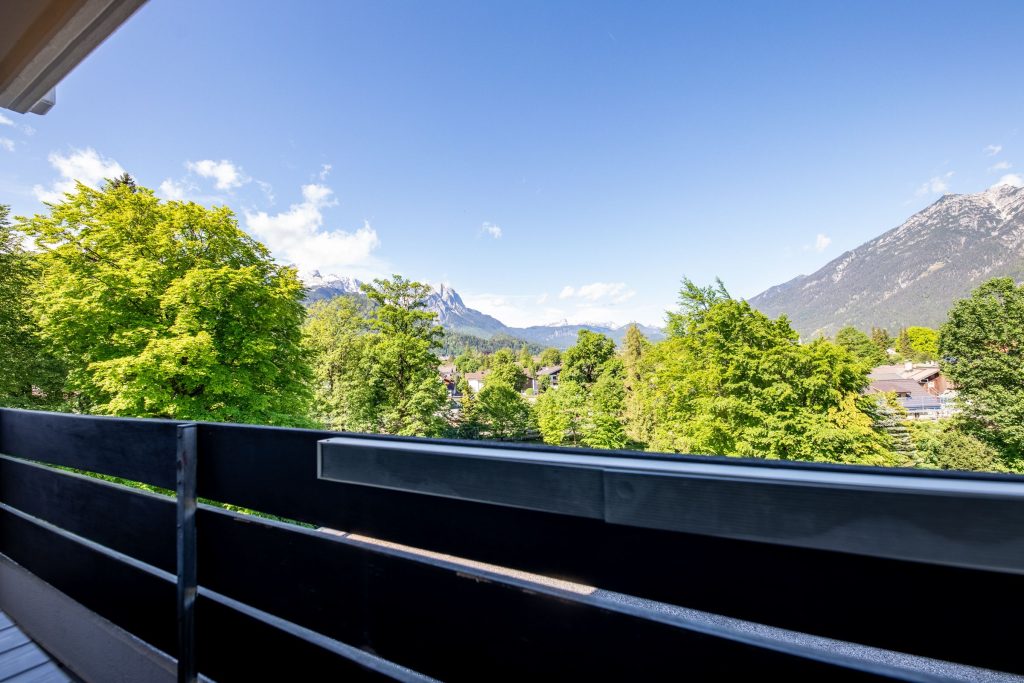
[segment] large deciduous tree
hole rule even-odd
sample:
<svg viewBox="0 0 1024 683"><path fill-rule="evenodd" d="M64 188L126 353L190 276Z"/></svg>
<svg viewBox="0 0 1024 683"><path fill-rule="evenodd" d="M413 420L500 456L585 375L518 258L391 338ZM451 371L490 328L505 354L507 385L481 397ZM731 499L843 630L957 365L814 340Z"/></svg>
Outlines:
<svg viewBox="0 0 1024 683"><path fill-rule="evenodd" d="M562 381L575 382L589 388L601 374L602 367L615 353L615 342L605 335L584 329L578 331L577 342L562 354L562 368L561 377Z"/></svg>
<svg viewBox="0 0 1024 683"><path fill-rule="evenodd" d="M22 248L21 239L9 221L9 207L0 204L0 356L0 404L25 407L58 407L63 400L63 386L64 376L62 364L46 351L37 334L33 320L29 313L29 287L37 275L32 256Z"/></svg>
<svg viewBox="0 0 1024 683"><path fill-rule="evenodd" d="M149 417L282 424L306 424L309 370L300 344L304 290L293 268L276 265L265 247L242 232L233 213L225 207L208 209L194 203L159 201L151 191L120 179L99 191L82 185L44 213L22 221L18 227L33 238L38 249L39 275L34 284L32 308L40 336L69 368L66 390L78 398L80 408L89 412Z"/></svg>
<svg viewBox="0 0 1024 683"><path fill-rule="evenodd" d="M680 294L680 311L669 318L670 338L652 349L651 406L656 420L651 446L655 450L871 464L890 464L894 460L887 435L873 428L875 402L859 393L867 385L866 368L843 349L822 339L802 346L785 316L772 321L745 302L732 299L721 285L703 289L686 280Z"/></svg>
<svg viewBox="0 0 1024 683"><path fill-rule="evenodd" d="M975 289L970 296L957 302L949 313L948 320L941 329L939 350L943 360L943 369L958 388L964 428L970 433L996 448L1011 469L1024 470L1024 286L1017 286L1011 278L994 278Z"/></svg>
<svg viewBox="0 0 1024 683"><path fill-rule="evenodd" d="M446 427L444 412L449 400L447 392L437 372L437 357L434 352L442 336L442 328L436 324L437 314L426 309L430 286L394 275L391 280L379 279L362 285L362 290L370 300L373 310L368 323L373 334L368 341L366 369L363 381L367 383L364 430L393 434L428 436L442 434Z"/></svg>

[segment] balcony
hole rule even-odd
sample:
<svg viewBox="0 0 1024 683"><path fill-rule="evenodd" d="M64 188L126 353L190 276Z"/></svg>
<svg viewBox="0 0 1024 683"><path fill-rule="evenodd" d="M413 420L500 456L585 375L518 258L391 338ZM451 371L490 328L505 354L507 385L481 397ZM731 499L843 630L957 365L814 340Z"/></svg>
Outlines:
<svg viewBox="0 0 1024 683"><path fill-rule="evenodd" d="M1024 483L1014 477L580 450L354 435L253 426L94 417L0 409L0 609L65 667L84 680L541 680L657 680L777 674L784 680L1004 678L1024 672L1016 624L1024 610ZM79 474L66 468L116 477L167 491L150 491Z"/></svg>

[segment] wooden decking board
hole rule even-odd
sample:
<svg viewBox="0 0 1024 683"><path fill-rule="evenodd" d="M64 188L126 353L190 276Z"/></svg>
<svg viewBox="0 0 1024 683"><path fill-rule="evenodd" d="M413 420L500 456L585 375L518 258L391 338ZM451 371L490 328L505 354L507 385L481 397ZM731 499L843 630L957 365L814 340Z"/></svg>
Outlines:
<svg viewBox="0 0 1024 683"><path fill-rule="evenodd" d="M0 683L70 683L76 681L43 650L15 625L6 614L0 611Z"/></svg>

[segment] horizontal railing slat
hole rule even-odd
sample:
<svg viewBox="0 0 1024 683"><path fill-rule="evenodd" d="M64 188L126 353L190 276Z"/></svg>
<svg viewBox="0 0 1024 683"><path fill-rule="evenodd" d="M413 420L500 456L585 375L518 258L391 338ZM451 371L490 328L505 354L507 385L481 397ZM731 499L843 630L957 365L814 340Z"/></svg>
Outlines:
<svg viewBox="0 0 1024 683"><path fill-rule="evenodd" d="M85 476L0 456L0 501L61 528L128 555L167 572L175 572L175 502L173 498L113 484Z"/></svg>
<svg viewBox="0 0 1024 683"><path fill-rule="evenodd" d="M88 416L9 409L0 409L0 453L37 461L115 476L173 490L175 486L176 423L171 421Z"/></svg>
<svg viewBox="0 0 1024 683"><path fill-rule="evenodd" d="M173 657L176 651L175 588L173 575L118 556L115 552L55 530L5 506L0 506L0 552L91 610ZM237 608L218 596L200 592L197 603L198 622L197 639L200 672L217 681L299 680L422 681L423 677L380 659L352 650L336 643L303 634L301 629L288 627Z"/></svg>

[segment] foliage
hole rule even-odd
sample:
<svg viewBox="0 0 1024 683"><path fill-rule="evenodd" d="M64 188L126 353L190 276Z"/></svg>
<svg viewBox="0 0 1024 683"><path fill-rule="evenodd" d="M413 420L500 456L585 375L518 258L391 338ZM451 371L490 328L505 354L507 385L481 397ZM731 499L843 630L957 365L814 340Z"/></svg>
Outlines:
<svg viewBox="0 0 1024 683"><path fill-rule="evenodd" d="M506 333L497 333L486 339L473 335L445 329L438 345L438 350L441 355L457 356L468 351L472 351L489 354L502 349L508 349L517 350L525 344L529 349L531 353L539 353L541 349L540 344L530 343Z"/></svg>
<svg viewBox="0 0 1024 683"><path fill-rule="evenodd" d="M649 354L652 346L636 325L630 325L624 337L622 354L624 401L623 417L628 438L636 442L648 442L653 434L653 413L645 403L649 395L649 382L651 374L649 366Z"/></svg>
<svg viewBox="0 0 1024 683"><path fill-rule="evenodd" d="M19 407L58 408L63 400L64 369L61 363L48 354L35 332L34 322L28 312L29 288L36 275L32 256L22 248L20 239L8 219L9 207L0 204L0 347L3 353L3 361L0 365L0 405Z"/></svg>
<svg viewBox="0 0 1024 683"><path fill-rule="evenodd" d="M577 336L577 343L566 350L562 355L562 361L561 381L574 382L588 387L596 381L601 372L603 364L613 357L615 350L615 344L613 340L602 334L584 329L580 329Z"/></svg>
<svg viewBox="0 0 1024 683"><path fill-rule="evenodd" d="M561 364L561 353L559 349L550 346L542 351L539 358L539 365L542 367L556 366Z"/></svg>
<svg viewBox="0 0 1024 683"><path fill-rule="evenodd" d="M888 359L888 350L893 347L894 340L885 328L872 327L870 336L872 342L886 359Z"/></svg>
<svg viewBox="0 0 1024 683"><path fill-rule="evenodd" d="M910 352L909 358L914 361L933 361L938 359L939 355L938 347L939 337L938 331L931 328L918 326L907 327L905 331Z"/></svg>
<svg viewBox="0 0 1024 683"><path fill-rule="evenodd" d="M623 381L624 368L621 361L615 360L607 364L595 383L589 395L589 422L585 426L582 439L584 444L593 448L618 449L629 447L633 441L627 436L624 419L626 390Z"/></svg>
<svg viewBox="0 0 1024 683"><path fill-rule="evenodd" d="M835 339L835 343L846 350L855 358L871 368L884 364L888 359L888 355L874 343L868 335L850 325L839 330Z"/></svg>
<svg viewBox="0 0 1024 683"><path fill-rule="evenodd" d="M520 390L525 385L526 377L511 350L504 349L496 352L489 357L489 370L485 380L485 386L503 386L516 391Z"/></svg>
<svg viewBox="0 0 1024 683"><path fill-rule="evenodd" d="M514 390L503 384L488 384L481 389L474 402L469 419L475 426L477 437L498 440L523 440L534 427L534 420L530 405Z"/></svg>
<svg viewBox="0 0 1024 683"><path fill-rule="evenodd" d="M364 375L365 391L360 393L359 413L361 430L391 434L428 436L441 434L446 427L444 412L448 402L447 392L437 373L437 359L433 352L441 335L441 328L436 323L436 313L426 310L426 299L430 292L429 286L394 275L391 280L378 279L362 285L362 290L375 306L367 322L370 332L364 356Z"/></svg>
<svg viewBox="0 0 1024 683"><path fill-rule="evenodd" d="M80 184L46 213L22 221L19 228L36 239L40 272L32 288L32 309L41 338L69 370L65 392L77 396L79 408L90 412L147 417L283 424L306 424L309 370L300 343L304 290L293 268L276 265L265 248L239 229L234 215L225 207L207 209L194 203L160 202L150 190L121 181L98 191Z"/></svg>
<svg viewBox="0 0 1024 683"><path fill-rule="evenodd" d="M557 388L546 391L537 398L535 408L539 430L544 443L556 445L581 445L587 417L587 395L583 386L571 381L562 381Z"/></svg>
<svg viewBox="0 0 1024 683"><path fill-rule="evenodd" d="M338 297L328 300L315 302L310 308L308 317L303 329L304 344L312 361L314 396L311 415L316 422L331 430L357 431L365 427L371 421L369 406L371 399L366 381L369 341L369 324L351 297Z"/></svg>
<svg viewBox="0 0 1024 683"><path fill-rule="evenodd" d="M533 356L528 347L524 344L520 349L517 359L519 366L532 375L537 369Z"/></svg>
<svg viewBox="0 0 1024 683"><path fill-rule="evenodd" d="M477 372L483 366L483 355L478 351L472 349L468 349L459 355L454 359L454 364L457 370L461 373Z"/></svg>
<svg viewBox="0 0 1024 683"><path fill-rule="evenodd" d="M656 418L651 447L658 450L889 465L893 460L887 436L872 427L877 411L873 400L859 394L866 385L866 368L838 346L820 339L802 346L785 316L773 321L751 307L747 302L730 299L723 287L701 289L686 280L681 291L680 312L670 317L673 336L654 347L652 363L652 395L648 402Z"/></svg>
<svg viewBox="0 0 1024 683"><path fill-rule="evenodd" d="M948 321L941 328L939 350L943 360L943 370L958 388L963 419L962 426L970 434L995 448L1001 455L1007 466L1015 470L1024 469L1024 286L1018 287L1011 278L995 278L979 286L970 296L957 302L949 313Z"/></svg>
<svg viewBox="0 0 1024 683"><path fill-rule="evenodd" d="M911 359L913 355L913 348L912 348L909 334L906 328L902 328L895 343L895 349L901 358L906 359Z"/></svg>
<svg viewBox="0 0 1024 683"><path fill-rule="evenodd" d="M927 421L910 422L910 432L923 467L952 470L981 471L1010 471L1002 461L997 450L974 436L960 429L955 421L946 423Z"/></svg>

